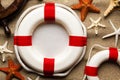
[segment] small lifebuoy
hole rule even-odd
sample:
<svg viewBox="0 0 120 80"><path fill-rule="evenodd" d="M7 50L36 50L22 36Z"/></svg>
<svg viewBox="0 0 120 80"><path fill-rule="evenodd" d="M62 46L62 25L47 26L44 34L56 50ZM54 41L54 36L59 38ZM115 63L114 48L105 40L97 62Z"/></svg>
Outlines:
<svg viewBox="0 0 120 80"><path fill-rule="evenodd" d="M67 8L62 5L62 6L59 4L50 3L46 3L46 4L39 5L35 7L29 9L25 12L23 14L19 20L16 26L16 30L14 40L15 49L17 57L20 63L22 63L23 67L25 67L24 64L28 66L27 67L35 71L37 72L35 73L42 73L45 75L54 76L54 74L61 73L62 73L72 68L72 66L77 64L81 59L84 56L87 39L86 38L86 30L85 28L73 11L71 11L67 6ZM65 50L58 56L54 57L48 56L46 56L40 52L39 52L34 48L32 46L32 36L33 32L39 24L43 23L46 22L56 22L62 24L68 32L69 36L69 44Z"/></svg>
<svg viewBox="0 0 120 80"><path fill-rule="evenodd" d="M109 48L109 50L104 50L99 52L91 58L89 62L87 64L85 68L85 73L87 76L88 80L100 80L98 77L98 68L100 65L101 64L105 61L109 60L112 61L117 62L120 66L120 53L117 48Z"/></svg>

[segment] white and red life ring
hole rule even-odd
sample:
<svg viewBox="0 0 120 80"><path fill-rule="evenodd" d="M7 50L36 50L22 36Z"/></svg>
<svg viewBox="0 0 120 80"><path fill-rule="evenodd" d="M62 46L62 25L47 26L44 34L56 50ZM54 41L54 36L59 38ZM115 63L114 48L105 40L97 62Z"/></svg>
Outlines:
<svg viewBox="0 0 120 80"><path fill-rule="evenodd" d="M16 25L16 29L14 38L14 42L16 55L19 61L23 67L29 71L35 72L42 75L51 76L59 76L59 74L61 74L60 76L64 76L68 74L73 67L81 60L85 53L87 39L86 36L86 30L84 26L74 12L69 8L63 5L51 3L45 3L47 4L43 4L35 6L34 6L25 11L21 16ZM48 56L46 56L40 52L39 52L33 47L32 46L32 36L33 32L39 24L43 23L46 22L56 22L61 24L65 26L65 28L68 32L69 36L69 44L65 50L58 56L54 57ZM66 71L68 72L65 72ZM63 75L62 74L63 72ZM64 74L65 73L67 74Z"/></svg>
<svg viewBox="0 0 120 80"><path fill-rule="evenodd" d="M117 62L120 66L120 53L117 48L109 48L109 50L104 50L99 52L91 58L89 62L87 64L85 68L85 75L87 75L88 80L100 80L98 76L98 68L100 65L101 64L105 61L109 60L112 61Z"/></svg>

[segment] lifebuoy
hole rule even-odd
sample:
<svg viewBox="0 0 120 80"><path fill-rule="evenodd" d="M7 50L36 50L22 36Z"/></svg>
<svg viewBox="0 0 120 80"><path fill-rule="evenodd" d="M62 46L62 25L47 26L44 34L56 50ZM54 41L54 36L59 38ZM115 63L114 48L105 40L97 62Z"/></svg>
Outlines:
<svg viewBox="0 0 120 80"><path fill-rule="evenodd" d="M98 68L100 65L101 64L105 61L109 60L112 61L117 62L120 66L120 53L117 48L109 48L109 50L104 50L99 52L91 58L89 62L87 64L85 68L85 73L87 76L88 80L100 80L98 77Z"/></svg>
<svg viewBox="0 0 120 80"><path fill-rule="evenodd" d="M73 68L73 65L76 65L82 58L84 56L87 39L86 36L86 30L76 14L69 8L65 6L59 4L49 3L45 3L47 4L43 4L35 6L26 10L20 18L17 23L16 28L14 40L15 50L17 57L19 61L23 66L26 69L30 71L38 73L42 73L41 75L51 76L55 76L60 73L65 73L65 71L68 71L64 76ZM33 32L39 24L43 23L45 22L56 22L61 24L65 26L65 28L68 32L69 36L69 44L65 50L58 56L54 57L48 56L46 56L32 47L32 34ZM28 21L30 20L31 22ZM36 53L35 55L33 54Z"/></svg>

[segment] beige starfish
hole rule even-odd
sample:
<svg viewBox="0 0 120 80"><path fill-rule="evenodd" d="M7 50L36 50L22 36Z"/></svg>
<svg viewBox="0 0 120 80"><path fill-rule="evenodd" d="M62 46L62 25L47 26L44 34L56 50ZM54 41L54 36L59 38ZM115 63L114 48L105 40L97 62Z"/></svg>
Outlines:
<svg viewBox="0 0 120 80"><path fill-rule="evenodd" d="M99 27L105 28L105 25L104 25L100 23L98 22L100 22L102 18L100 16L97 20L93 20L91 17L90 20L92 23L87 29L91 29L94 28L95 29L95 33L97 36L98 32Z"/></svg>
<svg viewBox="0 0 120 80"><path fill-rule="evenodd" d="M120 0L110 0L110 2L109 6L104 13L105 18L114 8L115 8L120 6L119 2L120 4Z"/></svg>
<svg viewBox="0 0 120 80"><path fill-rule="evenodd" d="M113 36L115 36L115 47L117 47L119 37L120 33L120 28L118 29L117 30L114 24L113 24L111 20L109 20L110 24L111 24L113 29L114 29L114 32L113 32L102 37L103 39Z"/></svg>
<svg viewBox="0 0 120 80"><path fill-rule="evenodd" d="M5 58L6 54L5 56L5 53L13 53L13 51L7 49L7 47L8 41L7 41L1 46L0 47L0 53L2 56L2 60L4 63L6 59Z"/></svg>
<svg viewBox="0 0 120 80"><path fill-rule="evenodd" d="M40 77L39 76L34 80L39 80ZM27 79L28 80L32 80L29 76Z"/></svg>

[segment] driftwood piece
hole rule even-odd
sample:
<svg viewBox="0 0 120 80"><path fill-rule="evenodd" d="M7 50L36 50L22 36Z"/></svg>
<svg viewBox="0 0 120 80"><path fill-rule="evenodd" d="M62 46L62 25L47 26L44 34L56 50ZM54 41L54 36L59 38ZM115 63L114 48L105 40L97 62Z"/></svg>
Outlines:
<svg viewBox="0 0 120 80"><path fill-rule="evenodd" d="M5 9L1 4L1 0L0 1L0 25L3 26L4 30L5 33L7 37L10 37L11 33L11 32L8 26L8 22L18 14L24 6L28 0L15 0L10 6Z"/></svg>

